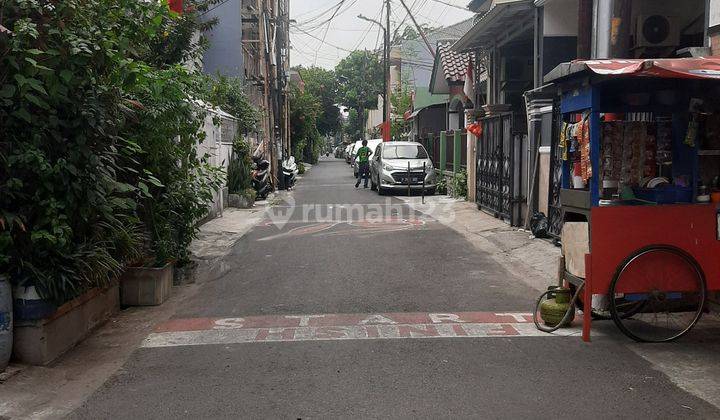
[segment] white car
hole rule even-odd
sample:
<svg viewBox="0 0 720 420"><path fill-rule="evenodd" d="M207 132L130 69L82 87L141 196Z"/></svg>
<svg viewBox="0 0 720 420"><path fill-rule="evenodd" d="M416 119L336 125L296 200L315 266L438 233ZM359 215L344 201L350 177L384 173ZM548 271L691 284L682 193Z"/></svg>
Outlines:
<svg viewBox="0 0 720 420"><path fill-rule="evenodd" d="M394 141L379 144L371 158L371 186L373 190L377 190L379 194L383 195L390 191L406 191L410 189L416 191L424 188L428 195L434 195L437 187L435 170L426 150L422 144L416 142Z"/></svg>

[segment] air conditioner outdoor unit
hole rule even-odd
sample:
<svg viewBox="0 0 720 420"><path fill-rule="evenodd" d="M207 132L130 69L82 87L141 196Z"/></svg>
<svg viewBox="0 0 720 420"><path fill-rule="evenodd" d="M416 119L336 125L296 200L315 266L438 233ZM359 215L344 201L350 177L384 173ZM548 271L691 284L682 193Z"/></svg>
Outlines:
<svg viewBox="0 0 720 420"><path fill-rule="evenodd" d="M645 15L638 17L635 35L635 41L636 47L667 47L678 46L680 43L680 29L679 21L675 17L659 15Z"/></svg>

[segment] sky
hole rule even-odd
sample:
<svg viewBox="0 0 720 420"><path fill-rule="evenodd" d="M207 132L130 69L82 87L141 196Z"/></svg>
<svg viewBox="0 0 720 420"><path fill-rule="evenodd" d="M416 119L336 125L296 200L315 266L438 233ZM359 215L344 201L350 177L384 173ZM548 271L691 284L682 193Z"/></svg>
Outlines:
<svg viewBox="0 0 720 420"><path fill-rule="evenodd" d="M382 30L376 25L358 18L359 14L380 21L380 14L384 7L384 0L290 0L290 17L297 21L291 25L291 66L299 65L332 68L352 51L358 49L374 49L383 44ZM462 10L471 0L405 0L406 5L410 8L419 24L426 24L436 27L450 25L474 16L469 10ZM398 25L413 25L399 0L391 0L391 30L394 32ZM337 11L332 21L328 19ZM383 25L386 20L383 13L382 19Z"/></svg>

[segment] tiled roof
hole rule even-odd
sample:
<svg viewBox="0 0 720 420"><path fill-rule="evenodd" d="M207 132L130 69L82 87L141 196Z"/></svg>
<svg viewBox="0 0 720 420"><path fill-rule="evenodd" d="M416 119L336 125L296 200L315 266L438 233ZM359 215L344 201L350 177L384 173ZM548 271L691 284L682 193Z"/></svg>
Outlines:
<svg viewBox="0 0 720 420"><path fill-rule="evenodd" d="M437 50L444 75L446 79L451 82L464 81L468 66L470 64L471 58L470 53L460 53L450 49L452 42L439 42Z"/></svg>

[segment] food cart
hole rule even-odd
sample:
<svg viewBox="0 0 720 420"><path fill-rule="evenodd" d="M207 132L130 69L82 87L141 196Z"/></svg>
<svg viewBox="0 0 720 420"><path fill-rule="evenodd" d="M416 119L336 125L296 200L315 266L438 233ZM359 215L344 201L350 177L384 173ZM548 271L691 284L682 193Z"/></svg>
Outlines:
<svg viewBox="0 0 720 420"><path fill-rule="evenodd" d="M564 262L564 281L575 293L577 307L583 310L583 339L589 342L592 317L610 317L622 332L637 341L662 342L676 339L689 331L706 311L706 302L720 290L720 133L720 58L692 58L688 59L581 61L561 64L545 78L559 94L562 121L558 122L558 150L562 163L562 188L560 193L564 224L562 235Z"/></svg>

